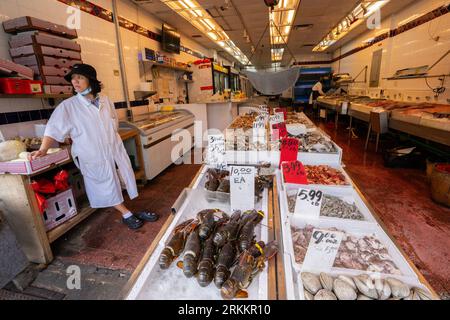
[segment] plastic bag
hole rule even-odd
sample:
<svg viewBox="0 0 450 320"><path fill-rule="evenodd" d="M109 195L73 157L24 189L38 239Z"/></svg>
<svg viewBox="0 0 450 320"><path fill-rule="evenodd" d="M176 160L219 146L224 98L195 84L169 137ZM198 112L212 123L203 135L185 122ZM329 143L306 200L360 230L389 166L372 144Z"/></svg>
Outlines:
<svg viewBox="0 0 450 320"><path fill-rule="evenodd" d="M68 189L69 189L69 180L68 182L69 175L67 171L65 170L61 170L61 171L57 173L54 177L54 184L57 192L58 191L64 191Z"/></svg>
<svg viewBox="0 0 450 320"><path fill-rule="evenodd" d="M33 181L31 184L32 188L36 193L49 194L54 194L56 191L55 185L50 181L46 179L41 179L37 181Z"/></svg>

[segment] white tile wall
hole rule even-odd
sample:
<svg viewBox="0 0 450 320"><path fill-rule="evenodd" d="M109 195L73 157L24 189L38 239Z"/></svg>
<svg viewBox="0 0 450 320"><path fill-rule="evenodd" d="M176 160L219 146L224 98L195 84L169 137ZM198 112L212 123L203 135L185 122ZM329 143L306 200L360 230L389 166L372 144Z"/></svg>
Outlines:
<svg viewBox="0 0 450 320"><path fill-rule="evenodd" d="M424 79L418 79L391 81L382 79L393 76L397 70L425 65L431 65L450 48L450 24L449 13L406 32L384 41L332 64L335 72L348 72L355 77L366 65L369 67L368 78L370 73L372 54L375 50L383 49L380 87L375 89L370 88L372 95L380 94L380 89L397 92L392 94L386 93L385 96L389 95L393 98L396 93L398 99L409 101L429 101L447 103L450 96L450 77L447 77L445 85L449 88L438 99L434 99L434 94L427 86ZM416 14L424 14L442 5L447 2L440 0L420 0L403 10L383 20L381 30L397 27L398 23ZM343 46L341 50L343 54L360 45L363 41L372 37L380 30L371 30ZM450 55L430 71L431 75L442 74L450 74ZM369 89L368 84L354 84L354 90ZM439 43L430 39L430 32L440 36ZM435 88L440 82L436 79L428 79L429 84ZM341 54L338 49L333 56L337 56Z"/></svg>

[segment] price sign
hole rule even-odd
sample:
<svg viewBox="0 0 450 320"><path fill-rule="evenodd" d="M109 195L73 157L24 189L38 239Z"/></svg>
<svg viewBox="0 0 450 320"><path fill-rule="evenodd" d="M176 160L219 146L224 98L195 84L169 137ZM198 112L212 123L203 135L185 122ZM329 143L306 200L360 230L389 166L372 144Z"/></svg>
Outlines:
<svg viewBox="0 0 450 320"><path fill-rule="evenodd" d="M294 214L299 214L297 215L305 216L318 219L320 217L320 213L322 202L323 195L322 191L318 190L300 188L297 194Z"/></svg>
<svg viewBox="0 0 450 320"><path fill-rule="evenodd" d="M226 167L225 150L225 142L224 135L221 134L217 135L208 135L208 146L207 163L212 166L219 169L223 169Z"/></svg>
<svg viewBox="0 0 450 320"><path fill-rule="evenodd" d="M272 139L272 141L276 141L285 137L287 137L287 131L286 124L283 122L279 123L278 123L271 125Z"/></svg>
<svg viewBox="0 0 450 320"><path fill-rule="evenodd" d="M276 108L274 111L275 114L280 113L284 114L283 115L283 120L286 121L287 117L287 108Z"/></svg>
<svg viewBox="0 0 450 320"><path fill-rule="evenodd" d="M297 159L298 150L299 142L296 138L283 138L281 142L280 153L280 159L279 166L284 162L292 161L296 161Z"/></svg>
<svg viewBox="0 0 450 320"><path fill-rule="evenodd" d="M255 202L255 167L247 166L232 166L230 174L230 186L231 208L231 212L238 210L245 211L254 208Z"/></svg>
<svg viewBox="0 0 450 320"><path fill-rule="evenodd" d="M300 161L287 161L289 162L284 162L281 164L285 183L302 184L308 184L307 175L306 171L303 165Z"/></svg>
<svg viewBox="0 0 450 320"><path fill-rule="evenodd" d="M281 113L277 113L275 114L270 116L269 119L270 125L273 126L275 124L282 123L284 121L283 114Z"/></svg>
<svg viewBox="0 0 450 320"><path fill-rule="evenodd" d="M314 229L312 235L307 251L303 265L306 270L318 270L326 272L329 272L333 265L344 234L342 232L319 229Z"/></svg>

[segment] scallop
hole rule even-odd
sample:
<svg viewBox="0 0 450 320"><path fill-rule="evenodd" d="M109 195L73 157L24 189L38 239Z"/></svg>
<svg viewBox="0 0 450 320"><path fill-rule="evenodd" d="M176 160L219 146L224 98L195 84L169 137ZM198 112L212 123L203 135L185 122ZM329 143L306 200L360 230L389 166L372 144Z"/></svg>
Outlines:
<svg viewBox="0 0 450 320"><path fill-rule="evenodd" d="M303 284L304 288L312 294L315 295L322 287L318 276L312 273L306 272L301 273L301 277Z"/></svg>
<svg viewBox="0 0 450 320"><path fill-rule="evenodd" d="M345 281L342 280L338 278L334 280L333 285L333 289L335 294L339 300L356 300L357 296L356 290L349 284Z"/></svg>

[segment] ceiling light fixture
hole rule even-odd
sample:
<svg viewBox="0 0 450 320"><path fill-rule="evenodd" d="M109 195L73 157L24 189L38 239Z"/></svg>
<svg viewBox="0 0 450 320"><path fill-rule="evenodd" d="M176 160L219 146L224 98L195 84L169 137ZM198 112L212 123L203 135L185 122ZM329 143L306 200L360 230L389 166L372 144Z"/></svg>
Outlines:
<svg viewBox="0 0 450 320"><path fill-rule="evenodd" d="M280 0L278 4L271 10L269 11L270 29L270 39L272 47L273 48L271 53L272 57L272 61L281 61L284 53L284 48L279 48L286 45L287 45L290 33L294 24L294 19L300 3L300 0ZM276 60L273 60L275 56Z"/></svg>
<svg viewBox="0 0 450 320"><path fill-rule="evenodd" d="M364 0L355 7L350 14L349 14L329 32L313 50L315 52L323 52L363 22L366 18L370 17L373 13L380 9L391 0Z"/></svg>
<svg viewBox="0 0 450 320"><path fill-rule="evenodd" d="M201 5L195 0L159 0L185 19L214 42L225 49L227 52L243 65L250 64L249 60L243 52L238 48L221 27Z"/></svg>

